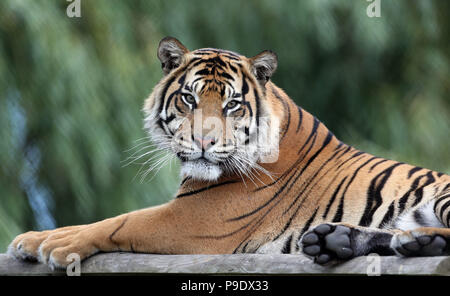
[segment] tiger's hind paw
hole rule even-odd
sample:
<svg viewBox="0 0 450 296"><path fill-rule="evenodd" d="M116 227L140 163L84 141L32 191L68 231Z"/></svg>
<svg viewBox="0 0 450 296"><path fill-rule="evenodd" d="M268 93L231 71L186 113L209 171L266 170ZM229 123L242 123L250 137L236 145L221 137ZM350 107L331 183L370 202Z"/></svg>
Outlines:
<svg viewBox="0 0 450 296"><path fill-rule="evenodd" d="M441 256L449 254L449 244L446 239L442 236L436 233L424 233L420 231L415 231L413 230L398 234L394 236L391 242L391 248L395 250L397 254L407 257L420 256Z"/></svg>

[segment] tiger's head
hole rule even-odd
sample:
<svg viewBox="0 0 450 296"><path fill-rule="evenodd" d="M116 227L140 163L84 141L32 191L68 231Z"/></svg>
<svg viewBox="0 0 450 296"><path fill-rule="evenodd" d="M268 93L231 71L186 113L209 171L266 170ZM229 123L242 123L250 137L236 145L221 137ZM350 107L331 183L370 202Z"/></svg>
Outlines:
<svg viewBox="0 0 450 296"><path fill-rule="evenodd" d="M252 175L252 170L264 170L258 163L275 161L278 156L278 134L280 118L273 110L273 102L266 97L266 86L277 66L277 58L274 52L264 51L251 58L226 50L207 48L190 51L175 38L167 37L160 41L157 54L162 66L164 76L146 101L144 106L145 126L154 142L175 154L181 160L181 175L201 180L216 180L224 174Z"/></svg>

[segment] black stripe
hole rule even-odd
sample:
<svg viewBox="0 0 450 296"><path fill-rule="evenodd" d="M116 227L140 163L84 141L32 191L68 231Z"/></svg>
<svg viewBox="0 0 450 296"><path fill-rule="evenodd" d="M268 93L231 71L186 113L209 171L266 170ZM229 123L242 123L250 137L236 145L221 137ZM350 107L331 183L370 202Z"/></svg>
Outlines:
<svg viewBox="0 0 450 296"><path fill-rule="evenodd" d="M160 98L161 102L161 103L158 110L158 117L159 117L164 107L166 109L166 113L170 103L174 96L181 92L181 90L183 86L184 80L185 82L186 73L185 73L178 79L178 84L179 82L180 86L179 90L173 92L169 97L166 102L164 102L168 89L173 82L176 78L177 76L175 75L168 81L164 88ZM181 69L176 72L183 70L183 71L187 68L188 64ZM173 136L173 134L170 130L170 134L172 134Z"/></svg>
<svg viewBox="0 0 450 296"><path fill-rule="evenodd" d="M289 105L288 103L287 105L287 103L283 101L283 104L286 108L287 106L287 112L288 118L287 116L287 121L285 129L281 138L280 141L284 138L288 131L290 126L291 118L291 111Z"/></svg>
<svg viewBox="0 0 450 296"><path fill-rule="evenodd" d="M157 120L157 123L161 129L172 136L174 136L174 133L170 130L165 122L164 122L161 118Z"/></svg>
<svg viewBox="0 0 450 296"><path fill-rule="evenodd" d="M322 145L319 150L316 151L314 155L310 158L306 164L299 173L295 179L293 183L295 183L298 179L303 173L307 168L322 151L329 143L331 140L333 136L333 134L329 131ZM300 197L302 193L303 193L305 189L303 189L303 190L294 200L290 205L284 212L283 215L287 213L290 209L297 201ZM313 178L317 175L318 172L316 172L316 174Z"/></svg>
<svg viewBox="0 0 450 296"><path fill-rule="evenodd" d="M217 54L228 55L234 58L239 58L239 56L237 53L227 50L211 48L205 48L201 49L198 49L194 51L194 54L200 54L205 53L210 54L215 53Z"/></svg>
<svg viewBox="0 0 450 296"><path fill-rule="evenodd" d="M314 122L313 127L306 141L299 150L298 153L299 154L309 142L313 136L314 135L315 135L320 122L319 121L315 116L314 118Z"/></svg>
<svg viewBox="0 0 450 296"><path fill-rule="evenodd" d="M285 225L282 230L273 240L274 240L278 239L281 235L285 233L286 231L290 226L293 220L297 215L298 212L300 208L300 205L291 216L288 221ZM317 212L317 207L315 211L316 212ZM315 215L316 213L314 213L314 217Z"/></svg>
<svg viewBox="0 0 450 296"><path fill-rule="evenodd" d="M237 73L237 68L236 68L229 63L228 65L231 70L235 73Z"/></svg>
<svg viewBox="0 0 450 296"><path fill-rule="evenodd" d="M272 183L264 185L260 187L253 190L253 192L257 192L272 186L279 182L281 180L285 178L285 177L301 162L299 161L304 159L304 156L296 160L296 161L293 165L283 172L283 174L274 181Z"/></svg>
<svg viewBox="0 0 450 296"><path fill-rule="evenodd" d="M180 92L177 90L170 94L170 95L167 99L165 103L165 107L164 108L166 112L166 117L168 116L168 112L169 106L171 102L172 101L174 96L178 95Z"/></svg>
<svg viewBox="0 0 450 296"><path fill-rule="evenodd" d="M365 154L365 152L359 151L355 153L343 162L336 167L336 170L339 170L344 164L353 159L363 154ZM352 164L358 161L363 157L365 156L363 156L361 157L354 162Z"/></svg>
<svg viewBox="0 0 450 296"><path fill-rule="evenodd" d="M238 55L233 56L229 54L224 54L222 53L223 56L229 59L237 61L240 61L240 59Z"/></svg>
<svg viewBox="0 0 450 296"><path fill-rule="evenodd" d="M297 133L300 130L303 119L303 111L298 105L297 108L299 119L296 130Z"/></svg>
<svg viewBox="0 0 450 296"><path fill-rule="evenodd" d="M289 172L290 172L299 164L303 161L309 152L312 148L315 141L315 137L313 141L313 142L306 153L302 156L297 159L293 165L289 167L286 171L282 172L284 173L274 181L272 183L268 184L265 185L255 189L253 192L256 192L265 189L274 185L287 176ZM348 149L343 153L345 154ZM341 154L340 158L342 156ZM339 147L341 146L340 144Z"/></svg>
<svg viewBox="0 0 450 296"><path fill-rule="evenodd" d="M165 104L164 105L164 100L168 89L173 82L176 78L176 76L174 76L167 82L161 94L160 99L160 105L158 109L158 116L160 115L163 109Z"/></svg>
<svg viewBox="0 0 450 296"><path fill-rule="evenodd" d="M380 164L385 162L389 160L386 159L384 159L378 162L373 165L372 166L369 171L370 172L377 166Z"/></svg>
<svg viewBox="0 0 450 296"><path fill-rule="evenodd" d="M173 75L174 80L179 74L185 72L187 68L192 68L196 65L194 63L197 61L202 60L198 57L194 58L192 58L186 65L181 68L176 69Z"/></svg>
<svg viewBox="0 0 450 296"><path fill-rule="evenodd" d="M348 151L353 147L348 146L347 147L343 152L337 159L337 160L334 164L332 168L330 168L330 170L332 169L337 172L338 175L342 170L339 170L339 169L342 165L346 163L352 159L352 157L349 158L344 161L345 162L339 163L339 161L343 156L347 155ZM354 163L358 161L360 159L356 159L351 165L350 163L350 166ZM343 146L339 144L338 146Z"/></svg>
<svg viewBox="0 0 450 296"><path fill-rule="evenodd" d="M352 160L352 159L364 154L365 154L367 153L360 151L356 151L358 152L353 153L353 155L348 159L336 167L336 170L340 169L347 161ZM361 156L360 160L362 158Z"/></svg>
<svg viewBox="0 0 450 296"><path fill-rule="evenodd" d="M344 195L350 185L354 180L359 171L365 166L372 161L376 159L378 159L378 157L374 157L376 156L372 157L357 168L354 172L354 173L351 178L344 191Z"/></svg>
<svg viewBox="0 0 450 296"><path fill-rule="evenodd" d="M221 72L223 73L217 73L217 75L224 78L229 80L234 81L234 78L232 76L225 72Z"/></svg>
<svg viewBox="0 0 450 296"><path fill-rule="evenodd" d="M323 219L326 219L326 215L327 217L329 210L330 212L331 207L335 200L340 189L347 178L349 176L345 176L347 177L344 177L335 190L333 194L326 207L326 209L323 215L322 216Z"/></svg>
<svg viewBox="0 0 450 296"><path fill-rule="evenodd" d="M443 192L447 190L448 189L450 189L450 183L448 183L443 190Z"/></svg>
<svg viewBox="0 0 450 296"><path fill-rule="evenodd" d="M167 125L176 118L175 114L171 114L170 116L165 119L161 120Z"/></svg>
<svg viewBox="0 0 450 296"><path fill-rule="evenodd" d="M249 241L243 246L242 251L242 253L246 253L248 245L249 245L250 241Z"/></svg>
<svg viewBox="0 0 450 296"><path fill-rule="evenodd" d="M176 198L179 198L196 194L207 190L221 186L230 184L234 183L238 183L237 182L236 180L230 180L228 181L227 181L220 183L207 186L193 191L182 193L176 196Z"/></svg>
<svg viewBox="0 0 450 296"><path fill-rule="evenodd" d="M307 221L302 229L300 233L300 236L298 237L302 237L305 232L309 229L315 218L318 211L318 208L316 208L313 214Z"/></svg>
<svg viewBox="0 0 450 296"><path fill-rule="evenodd" d="M286 241L281 251L281 253L286 254L290 254L291 252L291 246L293 235L291 234Z"/></svg>
<svg viewBox="0 0 450 296"><path fill-rule="evenodd" d="M334 149L336 150L340 149L343 145L346 145L342 142L340 140L339 143L337 147Z"/></svg>
<svg viewBox="0 0 450 296"><path fill-rule="evenodd" d="M447 214L447 218L446 225L447 229L450 225L450 215Z"/></svg>
<svg viewBox="0 0 450 296"><path fill-rule="evenodd" d="M195 52L193 53L197 54L197 52L203 52L216 53L220 53L219 49L211 48L203 48L195 50Z"/></svg>
<svg viewBox="0 0 450 296"><path fill-rule="evenodd" d="M440 202L448 198L450 198L450 194L447 194L443 196L436 200L433 208L434 212L436 212L437 207Z"/></svg>
<svg viewBox="0 0 450 296"><path fill-rule="evenodd" d="M177 96L175 99L174 105L177 111L180 113L184 114L185 112L179 108L181 107L178 106L179 102L179 98Z"/></svg>
<svg viewBox="0 0 450 296"><path fill-rule="evenodd" d="M426 223L425 218L419 210L415 210L417 211L414 211L413 215L414 221L418 224L422 226L426 226Z"/></svg>
<svg viewBox="0 0 450 296"><path fill-rule="evenodd" d="M192 82L191 85L193 85L197 82L203 79L203 77L199 77L195 78Z"/></svg>
<svg viewBox="0 0 450 296"><path fill-rule="evenodd" d="M264 213L247 233L247 235L236 248L233 252L234 253L236 253L239 249L242 244L251 236L255 229L259 227L263 222L264 218L274 209L277 204L281 202L282 199L280 199L273 205ZM290 188L295 183L293 182L292 182ZM295 171L294 173L291 177L294 175L295 175ZM288 192L290 189L289 187L289 189Z"/></svg>
<svg viewBox="0 0 450 296"><path fill-rule="evenodd" d="M187 73L185 72L178 80L178 84L182 85L184 84Z"/></svg>
<svg viewBox="0 0 450 296"><path fill-rule="evenodd" d="M345 195L343 194L342 194L337 210L334 217L333 216L332 222L341 222L343 214L344 203L344 199Z"/></svg>
<svg viewBox="0 0 450 296"><path fill-rule="evenodd" d="M118 247L119 247L117 243L118 242L115 242L113 238L116 233L124 226L127 221L129 216L126 216L122 223L109 235L109 240Z"/></svg>
<svg viewBox="0 0 450 296"><path fill-rule="evenodd" d="M308 167L322 151L330 142L333 136L333 134L329 131L324 141L319 149L315 152L313 156L308 159L308 161L305 166L303 166L300 172L299 177ZM312 145L315 141L315 137L312 143ZM308 151L306 155L309 153L309 148Z"/></svg>
<svg viewBox="0 0 450 296"><path fill-rule="evenodd" d="M199 70L193 75L211 75L211 70L206 68L204 69Z"/></svg>
<svg viewBox="0 0 450 296"><path fill-rule="evenodd" d="M208 58L204 58L200 59L198 63L195 64L195 66L199 65L200 64L208 64L205 66L209 67L212 67L219 68L223 71L225 71L224 67L225 68L227 67L227 63L226 63L218 56L214 56L216 57Z"/></svg>
<svg viewBox="0 0 450 296"><path fill-rule="evenodd" d="M201 56L206 55L211 55L215 53L213 52L209 52L203 51L205 52L194 52L194 55L203 55Z"/></svg>
<svg viewBox="0 0 450 296"><path fill-rule="evenodd" d="M407 203L408 203L409 197L411 194L413 192L417 190L419 183L422 178L426 176L426 174L422 175L421 175L415 178L409 190L400 198L398 203L399 205L399 215L403 213L404 210Z"/></svg>
<svg viewBox="0 0 450 296"><path fill-rule="evenodd" d="M189 176L185 178L181 181L180 187L184 185L188 180L192 179L193 178Z"/></svg>
<svg viewBox="0 0 450 296"><path fill-rule="evenodd" d="M423 196L423 188L435 182L435 178L433 176L431 171L427 173L427 181L419 188L415 191L415 200L412 206L414 206L416 205L422 200Z"/></svg>
<svg viewBox="0 0 450 296"><path fill-rule="evenodd" d="M301 191L297 196L297 197L283 213L284 216L290 209L304 193L307 189L309 189L308 193L306 195L297 207L293 215L294 216L295 216L306 200L309 196L309 194L316 184L318 184L329 172L330 174L330 170L326 171L312 186L311 184L315 179L320 172L326 165L329 162L336 157L337 154L343 151L344 150L337 150L332 156L325 161L312 177L308 179L308 182L301 185L302 190ZM330 183L329 187L332 184ZM343 145L339 145L337 146L341 146ZM343 155L339 156L340 157Z"/></svg>
<svg viewBox="0 0 450 296"><path fill-rule="evenodd" d="M251 118L253 117L253 113L252 108L249 102L247 101L243 101L242 104L247 107L247 109L249 112L249 117Z"/></svg>
<svg viewBox="0 0 450 296"><path fill-rule="evenodd" d="M340 222L342 219L343 214L344 204L345 195L349 187L352 183L356 177L356 176L361 169L362 168L375 159L379 158L377 157L371 157L371 158L358 167L354 172L348 183L343 191L338 208L336 213L332 221L333 222Z"/></svg>
<svg viewBox="0 0 450 296"><path fill-rule="evenodd" d="M244 98L245 96L249 91L248 83L247 82L245 78L245 76L243 76L242 81L242 88L241 92L243 96Z"/></svg>
<svg viewBox="0 0 450 296"><path fill-rule="evenodd" d="M334 168L335 171L339 171L339 168L352 159L354 158L351 155L350 157L341 163L339 165L339 162L336 162L333 168ZM351 146L347 146L347 147L344 151L339 157L338 159L339 159L343 156L347 154L350 149L352 149L352 147ZM353 162L360 160L358 159ZM337 168L336 166L337 164Z"/></svg>
<svg viewBox="0 0 450 296"><path fill-rule="evenodd" d="M227 67L227 63L224 62L220 57L221 56L216 56L218 57L215 57L209 60L212 60L210 61L221 66L222 67Z"/></svg>
<svg viewBox="0 0 450 296"><path fill-rule="evenodd" d="M278 197L281 192L286 188L290 181L295 175L295 171L291 176L279 189L275 194L273 194L275 195L262 205L255 209L245 214L226 220L226 222L230 222L240 220L247 217L252 215L256 213L265 207Z"/></svg>
<svg viewBox="0 0 450 296"><path fill-rule="evenodd" d="M390 205L387 212L386 213L383 218L378 227L379 228L381 228L392 220L394 214L395 206L395 201L393 201Z"/></svg>
<svg viewBox="0 0 450 296"><path fill-rule="evenodd" d="M321 165L316 171L312 177L308 179L308 182L304 183L300 186L304 189L299 193L297 197L288 209L284 211L283 215L287 213L288 210L289 212L290 207L296 202L298 198L300 198L306 190L310 188L311 189L307 192L309 193L313 189L315 185L321 181L323 177L330 173L330 169L321 176L318 181L316 181L314 185L310 187L311 183L315 180L317 176L327 164L337 156L343 150L335 150L335 153L324 162ZM337 145L339 146L337 147L341 146L343 145ZM340 157L343 155L339 156Z"/></svg>
<svg viewBox="0 0 450 296"><path fill-rule="evenodd" d="M450 200L449 200L443 204L440 209L439 216L441 220L441 222L444 222L443 215L444 215L444 211L450 206Z"/></svg>
<svg viewBox="0 0 450 296"><path fill-rule="evenodd" d="M260 99L257 92L255 87L254 87L253 91L254 93L255 99L256 111L256 115L255 113L257 127L259 127L260 110Z"/></svg>
<svg viewBox="0 0 450 296"><path fill-rule="evenodd" d="M223 234L219 235L199 235L193 236L194 238L205 239L223 239L231 236L243 230L249 226L253 221L252 221L248 223L239 228L228 233Z"/></svg>
<svg viewBox="0 0 450 296"><path fill-rule="evenodd" d="M281 138L280 141L284 138L289 128L291 119L291 112L289 104L284 100L282 98L276 89L275 89L272 85L271 90L275 97L277 99L282 103L285 115L286 113L287 115L287 121L286 126L284 130Z"/></svg>
<svg viewBox="0 0 450 296"><path fill-rule="evenodd" d="M310 228L315 218L318 211L318 208L316 208L313 214L307 221L301 231L298 237L298 240L300 240L305 232ZM295 245L295 250L298 251L299 249L299 245L298 241Z"/></svg>
<svg viewBox="0 0 450 296"><path fill-rule="evenodd" d="M419 171L423 169L424 168L419 167L416 167L412 168L408 173L408 177L407 177L409 180L414 173Z"/></svg>
<svg viewBox="0 0 450 296"><path fill-rule="evenodd" d="M372 180L368 190L367 195L366 207L362 216L359 223L360 226L369 226L372 222L373 216L375 212L380 206L382 203L382 199L381 192L392 173L395 168L404 164L399 162L392 165L381 172L374 178ZM377 183L379 178L382 178L378 185Z"/></svg>

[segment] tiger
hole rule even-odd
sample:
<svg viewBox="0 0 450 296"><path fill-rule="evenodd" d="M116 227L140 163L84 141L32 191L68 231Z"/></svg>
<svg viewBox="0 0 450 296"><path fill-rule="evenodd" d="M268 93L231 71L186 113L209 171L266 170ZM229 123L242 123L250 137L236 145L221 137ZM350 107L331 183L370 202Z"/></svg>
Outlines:
<svg viewBox="0 0 450 296"><path fill-rule="evenodd" d="M450 254L450 175L371 155L342 142L318 119L299 106L280 88L270 80L278 66L278 56L272 51L266 50L250 58L229 50L205 48L190 51L174 37L166 37L160 41L157 53L164 74L145 101L143 109L145 129L159 147L175 155L180 161L181 184L174 198L164 204L134 211L87 225L70 226L43 231L31 231L17 236L8 247L9 254L20 259L43 262L53 268L65 268L68 264L67 256L75 252L82 260L100 252L128 252L170 254L223 254L246 253L271 254L303 254L319 265L335 264L373 253L383 256L437 256Z"/></svg>

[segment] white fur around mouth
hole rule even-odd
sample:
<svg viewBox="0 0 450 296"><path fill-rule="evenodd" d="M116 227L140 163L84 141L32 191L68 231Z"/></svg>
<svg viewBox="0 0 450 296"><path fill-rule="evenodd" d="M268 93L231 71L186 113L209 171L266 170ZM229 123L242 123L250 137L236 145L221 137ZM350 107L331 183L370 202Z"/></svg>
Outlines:
<svg viewBox="0 0 450 296"><path fill-rule="evenodd" d="M195 179L209 181L214 181L218 179L222 174L222 168L218 165L210 162L204 159L199 159L195 160L191 160L182 162L181 167L181 175L185 177L189 176Z"/></svg>

